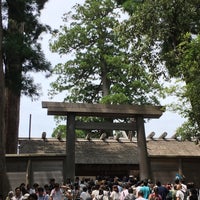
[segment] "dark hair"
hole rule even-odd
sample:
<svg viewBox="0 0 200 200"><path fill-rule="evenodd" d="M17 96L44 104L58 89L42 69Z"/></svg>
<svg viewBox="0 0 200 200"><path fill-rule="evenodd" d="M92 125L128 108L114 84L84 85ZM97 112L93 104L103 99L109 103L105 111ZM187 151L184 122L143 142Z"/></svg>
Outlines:
<svg viewBox="0 0 200 200"><path fill-rule="evenodd" d="M175 181L175 184L179 184L180 182L179 178L178 180L177 178Z"/></svg>
<svg viewBox="0 0 200 200"><path fill-rule="evenodd" d="M25 187L25 183L21 183L20 186L20 188Z"/></svg>
<svg viewBox="0 0 200 200"><path fill-rule="evenodd" d="M55 189L57 187L58 188L60 186L59 183L55 183L54 185Z"/></svg>
<svg viewBox="0 0 200 200"><path fill-rule="evenodd" d="M155 186L153 189L154 192L157 193L158 193L158 187Z"/></svg>
<svg viewBox="0 0 200 200"><path fill-rule="evenodd" d="M21 192L21 188L19 187L17 187L16 186L15 191L20 190Z"/></svg>
<svg viewBox="0 0 200 200"><path fill-rule="evenodd" d="M44 187L46 190L49 190L49 185L47 184L45 184Z"/></svg>
<svg viewBox="0 0 200 200"><path fill-rule="evenodd" d="M143 198L143 191L141 190L138 191L138 196L142 196Z"/></svg>
<svg viewBox="0 0 200 200"><path fill-rule="evenodd" d="M103 190L101 189L99 189L99 195L102 195L103 194Z"/></svg>
<svg viewBox="0 0 200 200"><path fill-rule="evenodd" d="M31 200L37 200L38 199L37 194L33 193L29 195L28 199Z"/></svg>
<svg viewBox="0 0 200 200"><path fill-rule="evenodd" d="M128 190L128 191L131 195L133 192L133 188L130 187Z"/></svg>
<svg viewBox="0 0 200 200"><path fill-rule="evenodd" d="M44 188L42 187L38 187L38 192L44 192Z"/></svg>
<svg viewBox="0 0 200 200"><path fill-rule="evenodd" d="M146 180L143 182L144 186L147 186L148 185L148 181Z"/></svg>
<svg viewBox="0 0 200 200"><path fill-rule="evenodd" d="M161 186L161 182L159 181L157 181L156 184L157 186Z"/></svg>
<svg viewBox="0 0 200 200"><path fill-rule="evenodd" d="M192 188L190 189L191 195L198 195L198 193L196 189L194 188Z"/></svg>
<svg viewBox="0 0 200 200"><path fill-rule="evenodd" d="M85 193L87 191L87 187L83 187L82 189Z"/></svg>
<svg viewBox="0 0 200 200"><path fill-rule="evenodd" d="M118 186L117 185L113 185L113 190L114 188L116 192L119 192Z"/></svg>
<svg viewBox="0 0 200 200"><path fill-rule="evenodd" d="M33 186L35 188L36 188L40 185L38 183L34 183Z"/></svg>

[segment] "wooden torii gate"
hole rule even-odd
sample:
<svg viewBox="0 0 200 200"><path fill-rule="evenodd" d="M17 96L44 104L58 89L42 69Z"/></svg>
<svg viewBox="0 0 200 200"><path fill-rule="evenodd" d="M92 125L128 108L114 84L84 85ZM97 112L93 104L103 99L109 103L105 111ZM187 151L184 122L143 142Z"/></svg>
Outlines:
<svg viewBox="0 0 200 200"><path fill-rule="evenodd" d="M151 178L150 164L148 160L145 132L144 123L144 118L160 118L165 109L161 106L141 105L121 105L99 104L70 103L56 102L50 102L42 101L42 108L47 108L47 115L67 116L67 120L66 125L67 125L66 148L66 167L64 175L64 182L69 178L73 181L75 177L75 129L88 129L88 127L95 130L103 129L106 130L128 130L137 131L137 138L139 162L140 176L141 179L147 178ZM80 122L75 120L76 116L87 116L109 118L115 119L120 118L134 118L136 123L111 123L107 122L93 123Z"/></svg>

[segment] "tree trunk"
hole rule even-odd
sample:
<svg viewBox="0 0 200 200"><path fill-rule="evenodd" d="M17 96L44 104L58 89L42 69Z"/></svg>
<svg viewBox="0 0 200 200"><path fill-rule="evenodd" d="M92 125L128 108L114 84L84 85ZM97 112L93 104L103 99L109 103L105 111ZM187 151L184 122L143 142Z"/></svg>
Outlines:
<svg viewBox="0 0 200 200"><path fill-rule="evenodd" d="M102 61L103 64L102 67L101 77L102 81L102 95L103 97L109 95L110 93L110 81L107 77L108 72L105 61ZM101 132L106 132L107 137L112 136L113 136L113 130L101 130ZM105 121L110 122L112 123L113 121L113 119L106 118L105 120L104 118Z"/></svg>
<svg viewBox="0 0 200 200"><path fill-rule="evenodd" d="M5 104L6 102L5 109L5 123L6 145L6 153L9 154L13 154L17 153L18 136L19 124L20 102L21 91L22 83L22 63L20 53L21 48L20 45L23 44L23 37L20 36L23 34L23 29L21 28L23 23L18 23L18 21L12 18L12 9L8 7L8 29L7 33L11 39L13 41L17 40L19 42L16 44L18 48L11 47L10 51L6 51L5 74ZM9 52L12 51L12 53Z"/></svg>
<svg viewBox="0 0 200 200"><path fill-rule="evenodd" d="M20 95L15 93L11 89L7 88L6 89L6 97L5 116L5 120L6 140L6 153L8 154L12 154L17 153L18 137L19 121L20 103Z"/></svg>
<svg viewBox="0 0 200 200"><path fill-rule="evenodd" d="M102 84L102 95L103 97L109 95L110 93L110 82L108 78L107 77L108 72L105 61L103 62L102 60L103 66L102 64L102 69L100 70L102 70L101 74Z"/></svg>
<svg viewBox="0 0 200 200"><path fill-rule="evenodd" d="M4 129L5 131L4 117L5 99L5 87L4 72L3 68L2 51L2 24L1 3L2 3L0 0L0 198L5 199L10 188L8 178L6 172L5 150L5 134Z"/></svg>

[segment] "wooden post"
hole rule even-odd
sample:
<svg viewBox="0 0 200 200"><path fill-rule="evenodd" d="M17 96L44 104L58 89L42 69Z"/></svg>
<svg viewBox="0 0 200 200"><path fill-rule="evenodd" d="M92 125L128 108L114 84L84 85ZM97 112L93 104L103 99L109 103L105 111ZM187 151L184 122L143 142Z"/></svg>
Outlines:
<svg viewBox="0 0 200 200"><path fill-rule="evenodd" d="M140 179L143 180L147 178L150 179L152 178L150 172L150 163L148 158L147 149L145 133L144 122L144 120L142 116L137 116L136 120L137 128L137 135L138 153L139 166L140 172Z"/></svg>
<svg viewBox="0 0 200 200"><path fill-rule="evenodd" d="M32 170L32 162L30 157L27 162L26 173L26 183L25 181L26 185L28 185L26 184L32 185L31 182L33 182L33 178L32 175L33 177Z"/></svg>
<svg viewBox="0 0 200 200"><path fill-rule="evenodd" d="M182 159L180 157L179 159L178 162L179 160L178 167L178 173L182 176L183 175L182 164Z"/></svg>
<svg viewBox="0 0 200 200"><path fill-rule="evenodd" d="M32 119L32 115L30 113L29 118L29 141L31 138L31 127Z"/></svg>
<svg viewBox="0 0 200 200"><path fill-rule="evenodd" d="M67 177L66 168L67 170L66 161L66 156L63 160L63 167L62 165L63 169L62 167L63 171L62 169L63 180L63 184L67 184Z"/></svg>
<svg viewBox="0 0 200 200"><path fill-rule="evenodd" d="M67 116L67 126L66 143L66 176L64 182L69 178L72 182L74 182L75 174L75 113L69 113Z"/></svg>

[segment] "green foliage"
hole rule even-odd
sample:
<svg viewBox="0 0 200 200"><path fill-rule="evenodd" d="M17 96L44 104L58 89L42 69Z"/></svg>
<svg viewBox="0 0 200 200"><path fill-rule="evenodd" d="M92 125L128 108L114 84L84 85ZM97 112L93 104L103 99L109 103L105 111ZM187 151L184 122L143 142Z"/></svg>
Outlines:
<svg viewBox="0 0 200 200"><path fill-rule="evenodd" d="M200 48L200 36L198 35L195 37L191 37L192 34L186 33L184 39L177 47L176 53L177 57L176 59L178 64L177 67L179 75L181 79L185 84L174 84L167 92L175 95L178 101L171 103L171 108L177 111L184 117L188 120L177 130L177 134L180 135L184 139L188 139L191 137L198 136L199 132L199 128L200 120L199 121L200 113L200 106L199 108L200 103L199 99L200 85L199 77L200 69L200 62L199 58Z"/></svg>
<svg viewBox="0 0 200 200"><path fill-rule="evenodd" d="M42 33L50 30L50 27L44 25L39 22L40 10L43 8L44 4L47 0L29 0L25 1L17 0L7 0L3 2L3 6L4 14L3 18L7 20L4 21L5 28L4 26L3 49L3 53L5 69L5 75L6 87L10 88L14 93L21 93L30 97L39 96L40 85L34 83L34 81L29 72L49 71L51 66L49 62L45 58L44 54L41 49L41 45L38 40L41 34Z"/></svg>
<svg viewBox="0 0 200 200"><path fill-rule="evenodd" d="M177 136L181 136L182 141L183 140L187 140L191 141L192 137L195 140L200 137L200 134L198 126L195 122L195 125L194 123L190 121L186 121L188 122L183 123L181 127L180 127L176 130L176 134Z"/></svg>
<svg viewBox="0 0 200 200"><path fill-rule="evenodd" d="M185 40L178 46L179 59L179 63L180 63L178 66L179 72L182 76L182 79L185 81L186 85L186 89L184 93L185 97L187 98L191 105L191 109L188 113L189 120L193 122L193 124L197 123L199 127L200 123L200 102L199 98L200 90L200 82L199 78L200 74L200 35L199 35L193 39L190 35L191 34L186 34Z"/></svg>
<svg viewBox="0 0 200 200"><path fill-rule="evenodd" d="M67 126L65 125L59 124L53 131L52 135L51 136L55 138L57 138L58 134L61 134L61 138L65 139L66 137L66 130ZM81 130L76 130L75 133L77 138L85 138L86 134L86 132Z"/></svg>
<svg viewBox="0 0 200 200"><path fill-rule="evenodd" d="M170 77L177 77L178 70L177 67L177 61L176 48L183 40L184 35L189 32L194 34L198 33L199 29L199 14L200 10L198 4L199 4L197 0L187 1L180 0L174 1L163 0L159 1L153 1L149 0L151 1L146 1L138 6L136 11L132 15L126 24L125 34L130 35L133 39L138 38L138 49L142 56L151 67L154 72L159 75L161 73L166 76L170 75ZM141 43L141 39L143 42ZM166 71L165 66L167 69Z"/></svg>
<svg viewBox="0 0 200 200"><path fill-rule="evenodd" d="M137 50L134 42L123 36L120 29L122 18L120 18L120 13L122 13L122 9L118 6L114 0L101 0L96 1L90 0L86 0L84 5L75 5L72 12L67 13L65 16L65 21L67 25L63 26L61 31L56 32L52 40L51 46L52 52L57 52L61 55L69 55L70 59L64 64L59 64L54 68L53 73L57 75L56 81L51 84L52 88L50 92L51 95L55 95L60 92L67 91L67 97L63 100L70 102L84 102L91 103L95 102L110 103L129 103L146 104L150 103L156 105L160 104L156 96L159 94L161 88L154 76L148 69L148 66L140 61L137 54Z"/></svg>
<svg viewBox="0 0 200 200"><path fill-rule="evenodd" d="M173 101L171 109L173 109L181 113L193 127L199 129L200 126L199 103L199 43L198 34L200 30L199 15L200 14L199 1L195 0L190 1L176 0L178 1L165 0L155 1L149 0L151 1L145 1L135 8L136 8L129 19L123 24L122 29L127 36L130 35L130 40L137 40L137 55L143 59L142 61L146 63L149 67L149 71L153 73L155 77L160 77L166 81L167 81L167 86L162 90L168 94L174 94L177 101ZM173 86L168 89L168 82L173 78L183 81L182 84L171 85ZM191 136L193 131L191 129Z"/></svg>
<svg viewBox="0 0 200 200"><path fill-rule="evenodd" d="M58 134L61 134L61 138L66 138L66 125L63 125L61 124L57 126L53 131L52 135L50 135L54 138L57 138Z"/></svg>
<svg viewBox="0 0 200 200"><path fill-rule="evenodd" d="M54 32L51 44L51 50L58 53L63 56L68 56L69 58L64 64L60 63L52 70L57 79L51 85L51 91L49 92L51 96L65 92L66 94L64 101L69 102L119 104L150 104L159 105L158 96L162 90L162 86L151 71L146 62L142 61L137 47L138 43L134 40L130 40L130 35L124 34L122 23L125 19L123 15L124 11L114 0L86 0L83 5L77 4L74 6L71 12L65 14L65 25L61 27L61 30ZM84 121L98 121L102 119L81 118ZM99 137L101 133L96 130L95 137Z"/></svg>
<svg viewBox="0 0 200 200"><path fill-rule="evenodd" d="M122 5L125 10L131 15L135 12L138 6L140 6L141 2L142 4L144 0L116 0L116 2L120 5Z"/></svg>

